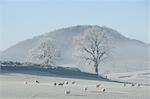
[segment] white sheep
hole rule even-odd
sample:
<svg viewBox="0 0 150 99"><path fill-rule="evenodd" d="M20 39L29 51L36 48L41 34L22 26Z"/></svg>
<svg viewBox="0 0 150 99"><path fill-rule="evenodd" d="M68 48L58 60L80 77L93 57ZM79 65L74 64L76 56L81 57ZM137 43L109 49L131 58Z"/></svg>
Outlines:
<svg viewBox="0 0 150 99"><path fill-rule="evenodd" d="M25 81L24 84L27 84L27 81Z"/></svg>
<svg viewBox="0 0 150 99"><path fill-rule="evenodd" d="M82 89L86 92L88 89L86 86L85 88Z"/></svg>
<svg viewBox="0 0 150 99"><path fill-rule="evenodd" d="M107 90L105 88L101 88L101 91L104 92Z"/></svg>
<svg viewBox="0 0 150 99"><path fill-rule="evenodd" d="M66 93L64 94L68 94L72 93L68 90L64 92Z"/></svg>
<svg viewBox="0 0 150 99"><path fill-rule="evenodd" d="M65 81L65 84L68 85L70 83L67 81Z"/></svg>

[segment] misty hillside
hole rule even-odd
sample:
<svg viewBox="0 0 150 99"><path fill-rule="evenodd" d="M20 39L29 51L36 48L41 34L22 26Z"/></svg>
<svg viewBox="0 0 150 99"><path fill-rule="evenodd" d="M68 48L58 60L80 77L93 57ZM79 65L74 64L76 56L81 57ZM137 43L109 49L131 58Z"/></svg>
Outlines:
<svg viewBox="0 0 150 99"><path fill-rule="evenodd" d="M15 45L2 52L1 59L4 60L20 61L23 62L28 61L28 57L29 53L30 50L37 45L40 39L45 39L46 37L50 37L54 39L56 41L56 45L60 48L62 53L62 57L61 61L60 61L56 64L60 66L73 67L77 67L83 71L93 72L91 71L93 71L91 67L89 66L87 66L87 67L82 64L77 64L77 62L75 60L74 52L74 48L73 41L74 37L80 34L84 33L84 31L93 27L98 31L105 31L105 33L108 33L111 37L112 42L113 46L112 57L102 64L101 65L99 69L103 72L110 72L118 71L116 72L126 71L130 71L141 70L150 69L149 66L150 65L148 55L148 44L143 43L143 42L125 37L115 30L112 29L107 27L102 27L94 25L83 25L79 26L76 26L65 28L60 29L47 33L44 34L18 43L18 44Z"/></svg>

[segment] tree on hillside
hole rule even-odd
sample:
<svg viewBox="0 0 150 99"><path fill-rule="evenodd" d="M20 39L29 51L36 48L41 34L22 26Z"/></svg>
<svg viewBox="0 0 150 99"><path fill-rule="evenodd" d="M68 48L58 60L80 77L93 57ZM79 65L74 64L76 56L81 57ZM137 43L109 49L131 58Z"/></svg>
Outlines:
<svg viewBox="0 0 150 99"><path fill-rule="evenodd" d="M110 36L106 33L103 31L100 32L95 29L97 28L90 28L90 29L86 31L82 34L79 35L74 38L74 43L76 48L77 56L78 56L82 59L83 59L91 65L95 66L94 67L95 73L98 74L98 68L101 62L108 58L109 56L110 58L111 47Z"/></svg>
<svg viewBox="0 0 150 99"><path fill-rule="evenodd" d="M31 50L30 53L29 58L30 56L30 61L33 63L40 64L46 67L49 66L56 65L56 63L59 59L60 61L61 54L60 49L57 48L55 44L54 40L53 40L50 38L44 38L40 40L38 45Z"/></svg>

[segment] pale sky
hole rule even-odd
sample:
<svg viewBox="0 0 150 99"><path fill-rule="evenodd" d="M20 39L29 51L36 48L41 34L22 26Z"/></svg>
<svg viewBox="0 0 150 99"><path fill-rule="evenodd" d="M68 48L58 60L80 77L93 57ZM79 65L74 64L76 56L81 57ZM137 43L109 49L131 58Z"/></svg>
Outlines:
<svg viewBox="0 0 150 99"><path fill-rule="evenodd" d="M150 38L150 18L149 20L150 14L150 4L149 0L0 0L0 43L1 41L0 49L1 51L6 49L20 41L48 32L49 32L56 29L77 25L93 25L106 26L114 29L118 31L125 36L134 39L140 40L147 43L150 43L149 36Z"/></svg>

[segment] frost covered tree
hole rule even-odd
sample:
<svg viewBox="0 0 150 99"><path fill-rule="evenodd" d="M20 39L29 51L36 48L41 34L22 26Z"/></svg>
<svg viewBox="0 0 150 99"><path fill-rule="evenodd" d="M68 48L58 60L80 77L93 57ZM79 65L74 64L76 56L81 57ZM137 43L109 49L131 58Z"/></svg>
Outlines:
<svg viewBox="0 0 150 99"><path fill-rule="evenodd" d="M98 68L101 62L108 58L109 56L110 58L111 47L112 49L111 45L110 36L106 33L104 33L106 32L101 30L100 32L95 28L93 27L88 30L84 32L85 33L79 35L74 38L74 43L76 48L76 52L77 56L81 57L80 58L85 60L85 62L89 62L87 63L94 66L95 73L98 74Z"/></svg>
<svg viewBox="0 0 150 99"><path fill-rule="evenodd" d="M40 64L46 67L49 66L55 65L58 60L59 62L61 55L60 49L56 47L54 40L50 38L45 38L40 40L38 45L31 50L30 53L29 57L31 62L33 63Z"/></svg>

